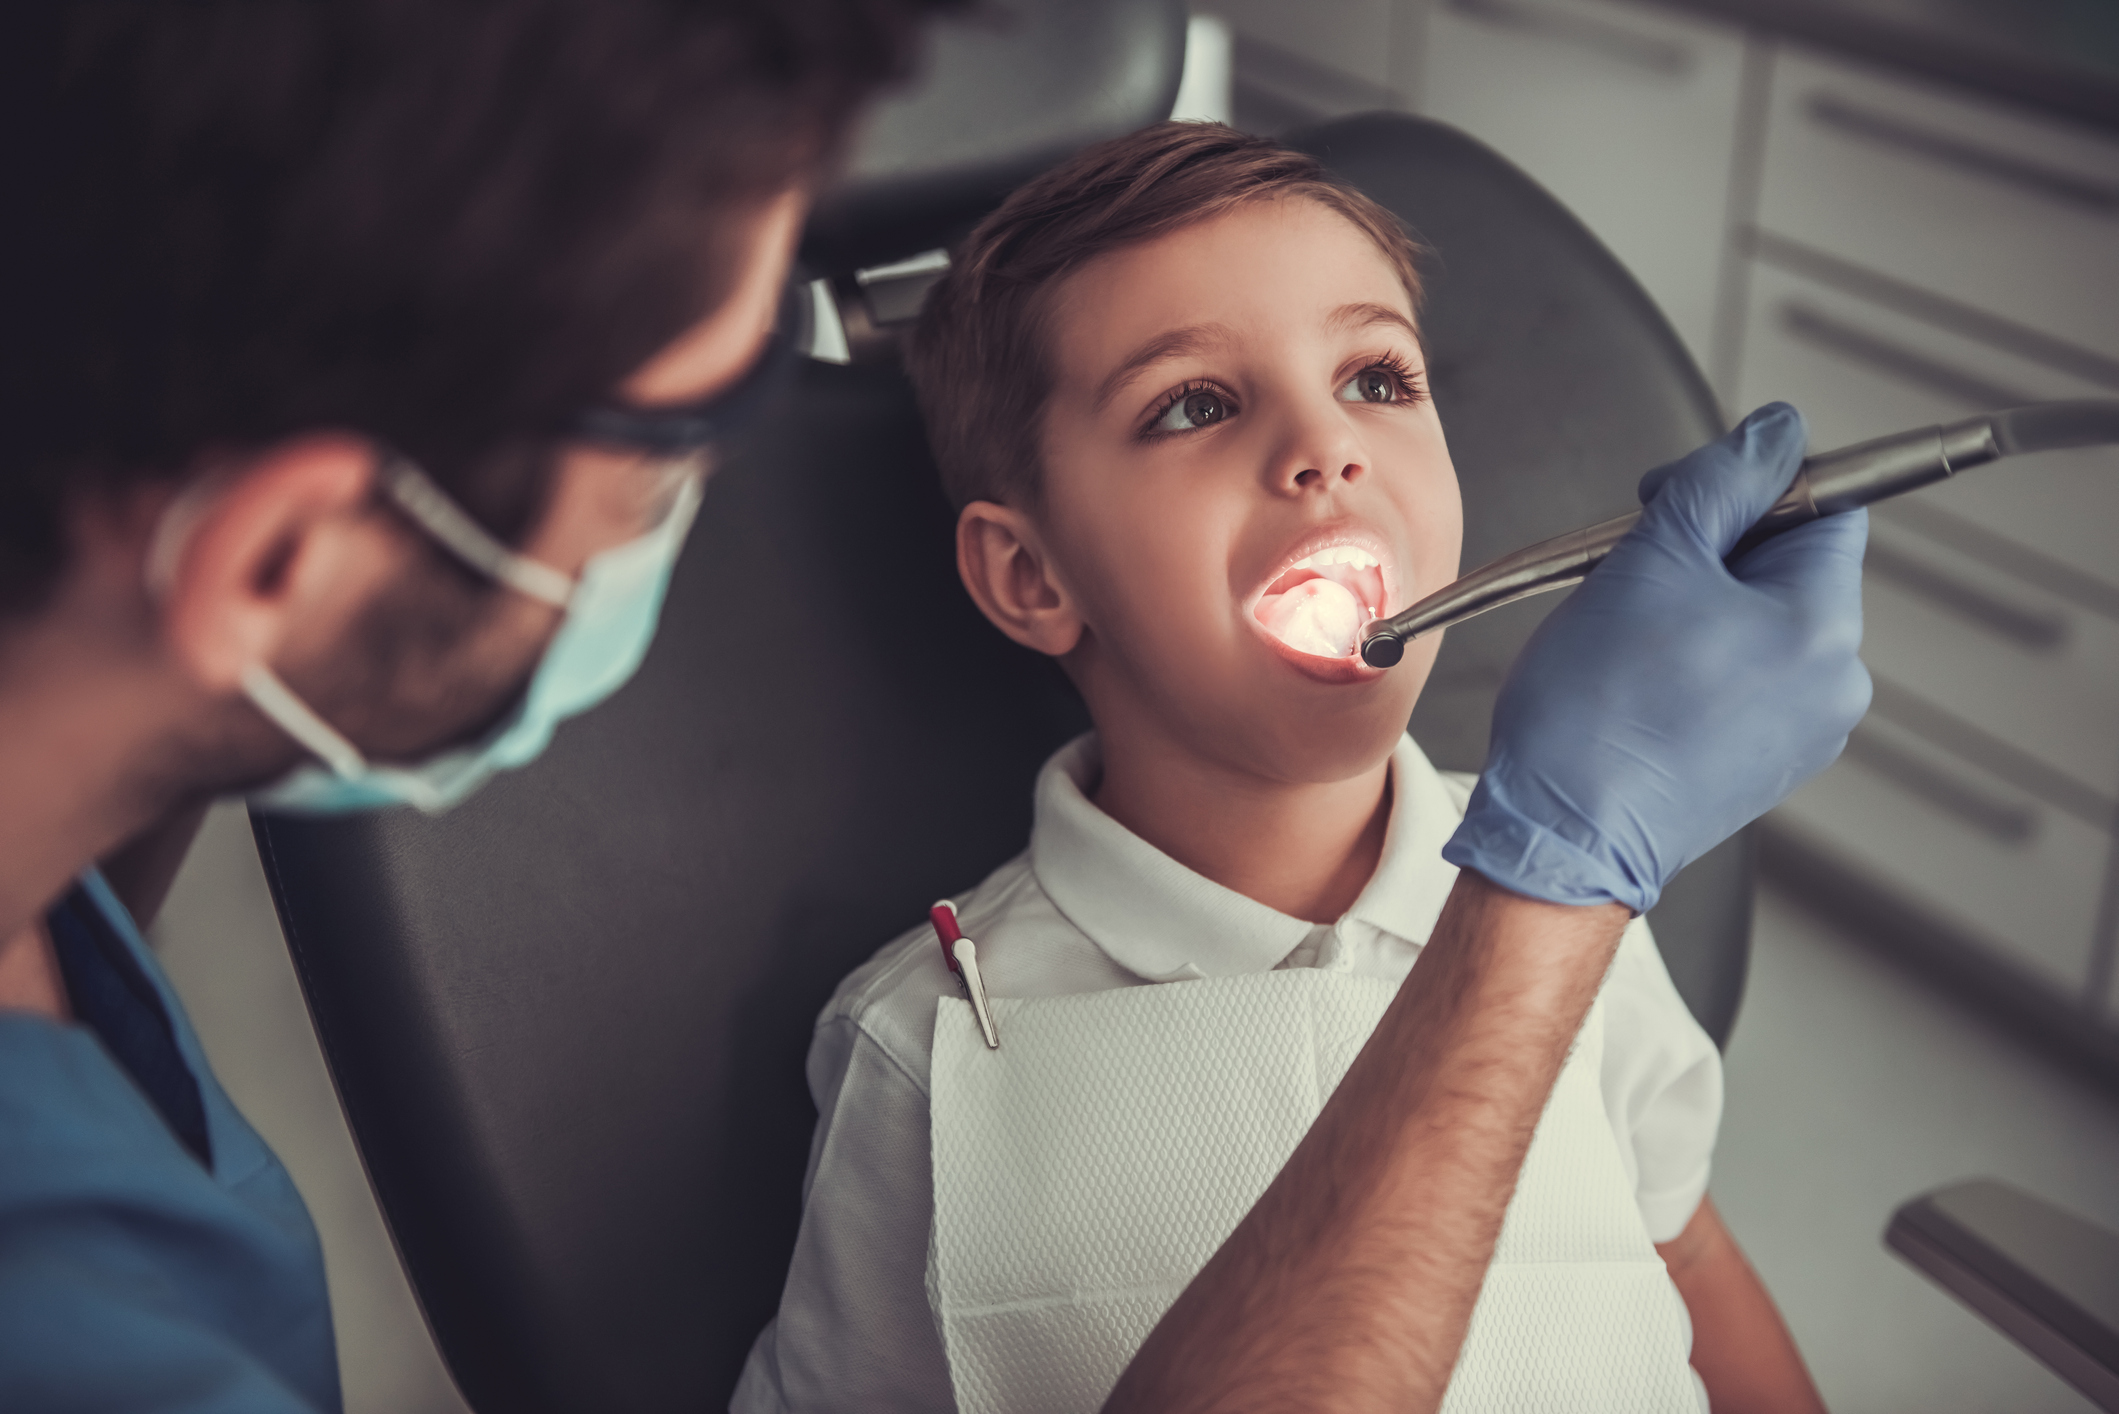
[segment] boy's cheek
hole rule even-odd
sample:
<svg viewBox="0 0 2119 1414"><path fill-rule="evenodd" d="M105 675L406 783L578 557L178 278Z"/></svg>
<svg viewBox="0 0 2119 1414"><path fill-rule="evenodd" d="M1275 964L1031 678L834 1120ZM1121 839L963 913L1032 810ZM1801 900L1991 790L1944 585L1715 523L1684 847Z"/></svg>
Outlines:
<svg viewBox="0 0 2119 1414"><path fill-rule="evenodd" d="M1221 635L1215 620L1226 616L1210 598L1211 588L1199 573L1186 573L1187 565L1145 554L1116 567L1096 597L1099 616L1125 640L1165 663L1188 657Z"/></svg>
<svg viewBox="0 0 2119 1414"><path fill-rule="evenodd" d="M1439 473L1423 479L1400 504L1410 533L1413 563L1406 568L1403 596L1407 605L1455 580L1461 572L1463 521L1461 494L1453 471L1445 461Z"/></svg>

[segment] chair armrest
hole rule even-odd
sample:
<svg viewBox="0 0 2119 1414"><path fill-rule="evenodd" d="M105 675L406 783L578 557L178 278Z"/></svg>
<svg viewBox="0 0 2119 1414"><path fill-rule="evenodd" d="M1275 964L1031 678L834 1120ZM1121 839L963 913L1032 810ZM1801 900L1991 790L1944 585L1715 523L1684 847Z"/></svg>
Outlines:
<svg viewBox="0 0 2119 1414"><path fill-rule="evenodd" d="M2119 1411L2119 1234L2056 1208L2012 1186L1994 1180L1976 1180L1948 1187L1909 1201L1895 1212L1885 1234L1886 1245L2022 1346L2106 1410Z"/></svg>

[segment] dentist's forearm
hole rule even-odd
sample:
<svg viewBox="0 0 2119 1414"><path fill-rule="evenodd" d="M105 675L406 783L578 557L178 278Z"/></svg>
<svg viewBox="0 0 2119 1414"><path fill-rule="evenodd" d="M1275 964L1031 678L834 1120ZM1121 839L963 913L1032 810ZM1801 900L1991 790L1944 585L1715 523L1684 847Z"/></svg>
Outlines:
<svg viewBox="0 0 2119 1414"><path fill-rule="evenodd" d="M1434 1410L1446 1388L1536 1124L1630 917L1622 905L1566 907L1518 897L1467 871L1460 878L1417 965L1315 1125L1259 1202L1152 1332L1105 1406L1107 1414L1133 1411Z"/></svg>

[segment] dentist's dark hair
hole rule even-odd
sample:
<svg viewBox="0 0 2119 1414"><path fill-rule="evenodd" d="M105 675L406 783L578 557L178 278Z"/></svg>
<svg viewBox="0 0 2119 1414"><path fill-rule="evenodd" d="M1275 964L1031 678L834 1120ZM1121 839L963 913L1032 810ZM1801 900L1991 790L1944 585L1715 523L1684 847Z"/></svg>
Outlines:
<svg viewBox="0 0 2119 1414"><path fill-rule="evenodd" d="M1053 292L1067 277L1100 255L1177 231L1250 203L1278 199L1306 199L1333 210L1374 241L1402 283L1417 318L1421 300L1420 247L1396 216L1352 186L1332 176L1314 156L1216 123L1166 122L1094 146L1018 189L954 251L952 268L928 293L905 353L945 492L957 509L974 500L991 500L1035 511L1040 502L1042 426L1051 388L1049 313Z"/></svg>
<svg viewBox="0 0 2119 1414"><path fill-rule="evenodd" d="M77 497L154 478L182 479L207 459L315 429L350 430L393 445L423 463L499 534L518 534L541 507L556 429L720 304L738 275L734 229L768 198L827 169L861 100L906 70L929 0L12 0L0 8L0 181L9 195L0 258L0 615L34 609L67 563L67 507Z"/></svg>

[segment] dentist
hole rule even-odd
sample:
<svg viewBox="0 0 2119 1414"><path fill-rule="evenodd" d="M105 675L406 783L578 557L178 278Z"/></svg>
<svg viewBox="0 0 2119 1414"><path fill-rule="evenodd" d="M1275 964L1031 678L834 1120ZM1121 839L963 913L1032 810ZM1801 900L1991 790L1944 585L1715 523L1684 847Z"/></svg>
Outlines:
<svg viewBox="0 0 2119 1414"><path fill-rule="evenodd" d="M0 17L0 167L12 196L0 290L0 1406L12 1410L336 1411L341 1400L319 1244L288 1175L222 1093L133 919L151 917L204 803L228 793L303 811L446 806L542 749L556 723L609 695L643 655L711 453L771 382L777 305L807 202L863 98L903 70L930 0L36 0ZM1753 423L1670 473L1640 531L1546 627L1504 694L1493 767L1452 857L1467 869L1421 966L1291 1166L1153 1335L1113 1401L1136 1409L1431 1408L1440 1400L1535 1121L1627 919L1679 868L1831 758L1860 709L1856 517L1788 534L1728 571L1718 557L1792 474L1802 429L1789 417Z"/></svg>

